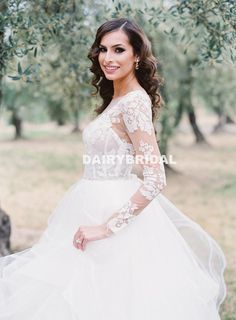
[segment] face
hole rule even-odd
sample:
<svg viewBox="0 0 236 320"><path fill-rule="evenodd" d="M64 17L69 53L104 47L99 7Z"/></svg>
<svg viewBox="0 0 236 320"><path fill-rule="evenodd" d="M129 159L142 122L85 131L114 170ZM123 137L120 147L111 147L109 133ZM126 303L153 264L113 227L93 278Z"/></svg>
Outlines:
<svg viewBox="0 0 236 320"><path fill-rule="evenodd" d="M99 47L100 49L98 59L100 66L105 75L108 80L120 80L130 75L134 75L135 62L138 58L137 55L134 55L133 48L129 43L129 40L126 34L121 30L117 30L105 34L101 40Z"/></svg>

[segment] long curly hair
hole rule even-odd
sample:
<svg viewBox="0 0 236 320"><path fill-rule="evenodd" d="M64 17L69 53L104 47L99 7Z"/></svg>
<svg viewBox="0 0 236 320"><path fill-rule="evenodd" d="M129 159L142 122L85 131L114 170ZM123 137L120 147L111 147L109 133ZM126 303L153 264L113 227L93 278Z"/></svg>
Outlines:
<svg viewBox="0 0 236 320"><path fill-rule="evenodd" d="M162 79L157 74L157 67L158 63L156 58L152 55L151 43L145 34L135 22L125 18L120 18L116 19L110 20L100 26L97 31L95 40L90 49L87 57L92 61L92 65L89 70L94 74L91 84L96 88L96 92L92 93L92 96L97 95L98 91L103 100L102 105L96 108L95 111L98 114L102 113L111 101L114 93L113 81L106 78L99 64L98 57L100 51L99 48L100 43L104 35L109 32L114 31L118 29L122 29L128 37L130 45L133 47L134 54L138 55L140 59L139 62L139 69L134 69L135 75L139 83L145 90L151 99L152 105L152 119L153 123L158 117L158 110L162 105L163 101L159 92L160 87L162 84Z"/></svg>

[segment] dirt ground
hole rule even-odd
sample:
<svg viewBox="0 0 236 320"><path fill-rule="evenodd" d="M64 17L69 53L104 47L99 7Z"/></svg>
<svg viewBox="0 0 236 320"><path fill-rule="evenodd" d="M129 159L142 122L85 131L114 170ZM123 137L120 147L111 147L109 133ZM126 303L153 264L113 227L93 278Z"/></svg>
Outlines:
<svg viewBox="0 0 236 320"><path fill-rule="evenodd" d="M0 124L0 203L2 208L10 214L12 225L12 233L11 244L14 251L25 249L35 243L47 225L47 219L66 190L75 182L80 179L83 170L82 159L84 148L81 138L81 134L70 134L71 127L57 128L54 124L38 125L24 124L25 139L20 141L12 141L13 128L5 125L2 120ZM236 159L236 128L232 125L227 127L221 132L217 134L212 134L211 129L217 119L205 114L201 119L201 127L205 134L209 144L200 146L196 145L186 120L182 121L180 128L171 139L169 151L176 163L171 165L178 173L167 172L167 186L163 192L166 197L188 216L201 225L219 244L225 253L227 261L227 269L225 275L228 291L227 298L221 309L222 320L236 320L236 314L236 212L236 173L235 169Z"/></svg>

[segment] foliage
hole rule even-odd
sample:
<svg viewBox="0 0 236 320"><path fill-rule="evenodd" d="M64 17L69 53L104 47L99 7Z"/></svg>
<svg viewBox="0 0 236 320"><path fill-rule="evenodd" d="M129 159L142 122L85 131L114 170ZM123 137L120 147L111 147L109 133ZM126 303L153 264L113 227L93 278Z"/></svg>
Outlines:
<svg viewBox="0 0 236 320"><path fill-rule="evenodd" d="M9 75L4 79L26 83L33 83L38 82L39 91L42 97L50 97L48 107L53 118L58 120L56 115L58 110L59 118L72 119L78 130L81 116L88 110L88 106L93 106L98 100L90 101L91 88L90 83L90 63L87 58L88 50L93 41L97 27L106 20L118 17L127 17L133 19L142 26L150 37L156 54L160 62L159 68L165 79L165 86L162 90L165 97L166 105L162 120L162 125L165 129L166 141L173 132L179 112L178 107L187 89L183 85L189 75L188 68L192 67L193 82L203 74L204 68L213 67L221 63L231 64L235 62L235 1L210 1L206 0L170 1L148 1L144 2L111 1L55 0L6 0L1 3L3 9L0 21L4 36L1 43L2 47L1 73ZM227 77L225 72L221 80ZM207 82L207 77L203 84Z"/></svg>
<svg viewBox="0 0 236 320"><path fill-rule="evenodd" d="M208 61L212 63L215 61L220 62L227 60L232 62L236 62L236 54L235 50L236 42L236 4L234 0L188 0L182 0L180 1L175 1L175 4L169 7L168 10L171 14L175 22L182 30L181 35L177 29L178 36L183 43L188 46L186 49L193 44L194 44L197 39L200 40L198 48L199 61ZM169 33L175 33L173 26ZM187 38L184 31L188 31L188 36Z"/></svg>

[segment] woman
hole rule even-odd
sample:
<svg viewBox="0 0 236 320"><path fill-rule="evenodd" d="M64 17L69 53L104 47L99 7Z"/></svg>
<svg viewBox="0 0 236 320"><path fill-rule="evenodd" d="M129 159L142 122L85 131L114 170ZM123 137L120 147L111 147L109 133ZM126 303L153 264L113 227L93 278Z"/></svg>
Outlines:
<svg viewBox="0 0 236 320"><path fill-rule="evenodd" d="M159 81L156 75L156 61L152 54L149 40L135 23L127 19L113 19L100 26L88 56L92 62L91 70L94 74L93 83L103 100L102 106L96 110L99 115L87 125L83 132L83 139L86 149L83 177L70 188L49 218L47 227L40 239L34 246L26 250L0 259L2 274L0 282L0 320L139 320L143 319L154 320L214 320L219 319L219 307L225 298L226 290L223 275L226 264L224 255L217 243L197 224L183 214L160 193L166 184L164 169L156 140L153 122L160 104L160 97L158 93ZM130 172L134 161L140 164L143 174L143 181Z"/></svg>

